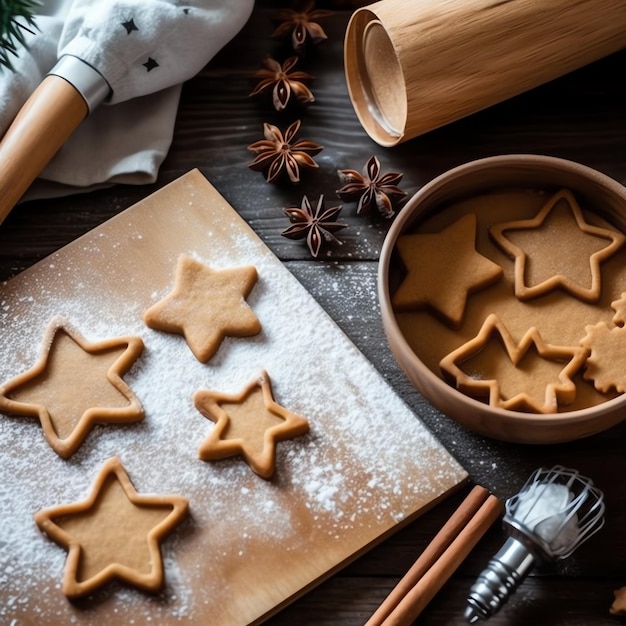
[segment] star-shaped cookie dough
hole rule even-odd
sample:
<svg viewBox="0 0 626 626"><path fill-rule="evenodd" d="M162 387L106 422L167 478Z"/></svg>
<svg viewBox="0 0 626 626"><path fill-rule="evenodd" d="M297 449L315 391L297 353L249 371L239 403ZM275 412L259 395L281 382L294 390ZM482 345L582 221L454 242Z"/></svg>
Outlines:
<svg viewBox="0 0 626 626"><path fill-rule="evenodd" d="M68 458L78 449L96 424L136 422L144 418L143 406L122 378L144 350L141 338L132 336L108 339L95 343L88 343L78 331L62 318L53 318L46 330L40 359L33 367L0 386L0 410L6 414L39 418L45 437L50 445L61 458Z"/></svg>
<svg viewBox="0 0 626 626"><path fill-rule="evenodd" d="M259 320L245 300L256 283L258 276L255 266L245 266L214 270L186 255L181 255L177 264L174 289L167 296L149 308L144 314L144 321L152 329L183 335L194 356L204 364L215 354L226 336L245 337L258 334L262 328Z"/></svg>
<svg viewBox="0 0 626 626"><path fill-rule="evenodd" d="M271 478L275 471L276 457L276 442L288 439L307 433L309 429L308 421L278 404L274 399L268 374L263 370L238 394L232 395L215 391L199 390L194 395L194 404L201 414L216 423L210 434L201 444L198 451L199 457L206 461L241 455L255 473L266 479Z"/></svg>
<svg viewBox="0 0 626 626"><path fill-rule="evenodd" d="M478 252L475 247L476 231L476 214L467 214L443 230L438 233L423 233L409 234L399 237L396 246L401 259L407 271L407 275L392 296L392 305L397 312L408 311L429 307L439 314L453 327L460 326L465 311L468 295L490 285L499 280L504 272L500 266Z"/></svg>
<svg viewBox="0 0 626 626"><path fill-rule="evenodd" d="M444 375L453 381L457 389L473 397L488 396L490 405L499 408L540 413L556 413L559 406L569 404L575 400L576 386L572 378L582 367L588 354L587 349L580 347L558 346L545 343L536 327L529 328L518 345L496 314L490 314L485 320L477 336L450 353L440 361L440 367ZM487 345L493 338L499 340L501 348L483 372L479 366L471 365L470 360L475 356L485 352ZM520 380L508 380L507 365L513 365ZM538 370L542 360L556 362L556 366ZM498 365L500 355L505 362ZM492 378L490 372L496 372Z"/></svg>
<svg viewBox="0 0 626 626"><path fill-rule="evenodd" d="M626 242L626 237L618 231L595 226L587 222L573 194L565 189L553 195L534 218L501 223L490 227L490 234L498 245L515 260L515 295L522 301L546 294L559 288L585 302L597 303L601 295L601 264L617 251ZM568 246L553 246L553 234L557 230L567 242ZM511 235L515 238L516 234L525 236L522 245L518 245L511 240Z"/></svg>
<svg viewBox="0 0 626 626"><path fill-rule="evenodd" d="M142 495L137 493L119 459L114 456L105 462L96 478L90 495L85 501L61 505L37 512L34 518L41 531L68 551L62 586L63 593L70 598L77 598L93 592L113 579L118 579L145 591L156 592L164 585L164 571L161 550L162 541L184 517L188 509L188 501L180 495Z"/></svg>

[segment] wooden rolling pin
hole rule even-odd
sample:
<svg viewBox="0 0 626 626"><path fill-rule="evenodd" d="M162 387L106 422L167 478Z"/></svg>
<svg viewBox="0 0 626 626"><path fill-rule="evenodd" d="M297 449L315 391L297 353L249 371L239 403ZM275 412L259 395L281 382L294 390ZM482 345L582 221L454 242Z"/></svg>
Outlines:
<svg viewBox="0 0 626 626"><path fill-rule="evenodd" d="M344 45L346 79L350 96L356 112L364 128L373 139L384 146L392 146L478 111L558 77L626 47L626 2L621 0L406 0L382 0L355 11L348 25Z"/></svg>
<svg viewBox="0 0 626 626"><path fill-rule="evenodd" d="M113 104L153 93L184 82L197 74L221 48L239 32L252 12L254 0L195 0L193 11L174 2L159 0L136 1L136 18L141 13L143 22L140 29L129 16L127 22L121 22L121 17L133 3L125 0L94 2L88 13L79 6L69 8L65 21L69 33L86 34L58 44L64 52L55 66L28 100L0 142L0 224L46 165L90 112L106 99ZM146 74L160 65L152 58L152 64L143 63L142 59L150 59L150 52L156 44L163 45L161 52L167 60L160 71L143 80ZM136 41L128 42L127 37L132 31L141 31ZM139 65L139 74L130 74ZM97 159L97 145L93 156ZM84 55L80 59L72 54ZM99 36L98 29L104 29Z"/></svg>
<svg viewBox="0 0 626 626"><path fill-rule="evenodd" d="M32 183L93 108L105 99L110 91L109 86L99 73L76 57L67 56L62 58L31 95L19 112L0 142L0 223L4 220Z"/></svg>

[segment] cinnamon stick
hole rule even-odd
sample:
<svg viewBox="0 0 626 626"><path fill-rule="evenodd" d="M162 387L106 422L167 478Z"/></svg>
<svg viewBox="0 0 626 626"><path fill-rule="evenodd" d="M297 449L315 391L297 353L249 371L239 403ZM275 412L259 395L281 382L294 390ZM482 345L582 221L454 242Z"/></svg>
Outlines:
<svg viewBox="0 0 626 626"><path fill-rule="evenodd" d="M364 626L405 626L412 623L466 557L487 530L502 513L502 502L483 487L476 485L409 570Z"/></svg>

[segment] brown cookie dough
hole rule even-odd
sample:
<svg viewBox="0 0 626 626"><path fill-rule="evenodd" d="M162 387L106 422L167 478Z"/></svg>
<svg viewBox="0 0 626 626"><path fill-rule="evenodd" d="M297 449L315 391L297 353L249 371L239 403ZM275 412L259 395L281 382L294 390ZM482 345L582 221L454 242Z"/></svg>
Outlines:
<svg viewBox="0 0 626 626"><path fill-rule="evenodd" d="M215 354L226 336L243 337L257 335L261 330L261 323L245 300L250 293L258 278L256 267L246 266L216 270L210 268L186 255L181 255L177 264L174 288L167 296L149 308L144 314L144 321L152 329L183 335L193 353L199 361L205 363Z"/></svg>
<svg viewBox="0 0 626 626"><path fill-rule="evenodd" d="M626 352L626 327L610 326L603 322L586 326L586 336L581 340L581 345L590 352L583 376L586 380L592 381L596 390L606 393L613 389L621 393L626 392L626 372L624 368L623 359Z"/></svg>
<svg viewBox="0 0 626 626"><path fill-rule="evenodd" d="M561 289L584 302L595 303L600 300L602 285L600 265L617 251L626 241L626 237L618 231L592 225L586 222L582 212L571 191L564 189L553 195L533 219L515 220L493 225L489 231L495 242L515 260L515 294L521 301L545 295L556 289ZM559 233L562 243L554 246L555 233Z"/></svg>
<svg viewBox="0 0 626 626"><path fill-rule="evenodd" d="M278 404L274 399L268 374L263 370L238 394L227 394L215 391L199 390L194 395L194 404L201 414L216 423L208 437L201 443L198 453L201 459L207 461L241 455L255 473L266 479L271 478L275 471L276 459L276 442L288 439L307 433L309 429L308 421Z"/></svg>
<svg viewBox="0 0 626 626"><path fill-rule="evenodd" d="M402 235L397 242L397 250L407 271L407 275L392 296L392 305L396 311L409 311L424 308L430 308L452 326L457 327L461 324L469 294L485 288L500 279L504 271L500 266L478 252L475 247L476 229L476 216L468 213L438 233L421 233Z"/></svg>
<svg viewBox="0 0 626 626"><path fill-rule="evenodd" d="M552 413L557 411L560 405L567 405L574 401L577 389L572 378L585 362L587 350L580 347L554 346L545 343L537 329L533 327L529 329L518 344L498 317L492 313L486 319L477 336L444 357L440 362L442 373L461 391L473 397L488 397L489 405L500 408L541 413Z"/></svg>
<svg viewBox="0 0 626 626"><path fill-rule="evenodd" d="M38 511L35 515L35 521L41 530L57 543L68 550L62 585L62 592L71 599L89 594L115 578L145 591L156 592L163 586L164 570L160 544L187 513L188 501L180 495L141 495L137 493L119 459L114 456L105 462L96 478L90 495L86 500Z"/></svg>
<svg viewBox="0 0 626 626"><path fill-rule="evenodd" d="M612 323L618 326L626 326L626 293L622 293L621 297L611 303L611 307L615 312L614 317L613 315Z"/></svg>
<svg viewBox="0 0 626 626"><path fill-rule="evenodd" d="M41 357L34 366L0 386L0 411L10 415L39 418L45 436L49 444L60 457L68 458L78 449L96 424L109 423L127 423L143 420L144 412L140 402L122 378L129 370L143 350L143 341L138 337L120 337L89 344L64 318L56 317L50 322L45 333Z"/></svg>

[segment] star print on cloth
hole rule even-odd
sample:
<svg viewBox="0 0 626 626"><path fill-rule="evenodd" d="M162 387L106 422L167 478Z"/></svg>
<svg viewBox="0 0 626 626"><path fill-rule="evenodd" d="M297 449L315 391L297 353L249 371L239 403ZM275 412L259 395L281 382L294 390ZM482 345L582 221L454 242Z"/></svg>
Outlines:
<svg viewBox="0 0 626 626"><path fill-rule="evenodd" d="M148 73L149 72L159 66L159 65L155 60L150 57L149 57L147 62L143 64L146 68Z"/></svg>
<svg viewBox="0 0 626 626"><path fill-rule="evenodd" d="M545 343L536 327L529 328L520 342L516 343L506 327L495 314L490 314L485 320L477 336L450 353L440 361L441 372L462 392L473 397L488 396L490 405L498 408L541 413L556 413L560 405L572 404L576 395L576 386L572 378L584 365L588 352L584 347L557 346Z"/></svg>
<svg viewBox="0 0 626 626"><path fill-rule="evenodd" d="M142 590L153 592L160 590L164 582L164 571L161 547L163 540L184 518L188 509L188 501L180 495L139 495L119 459L114 456L105 462L96 478L90 494L86 500L38 511L34 517L36 524L49 538L68 550L61 591L69 598L78 598L91 593L114 579L118 579Z"/></svg>
<svg viewBox="0 0 626 626"><path fill-rule="evenodd" d="M121 23L122 26L126 29L127 33L127 34L131 34L133 31L137 31L139 30L135 23L133 19L131 17L131 19Z"/></svg>
<svg viewBox="0 0 626 626"><path fill-rule="evenodd" d="M239 32L248 19L254 6L254 0L217 0L198 2L193 5L177 0L145 0L130 2L126 0L69 0L60 4L68 5L58 12L64 16L59 23L58 43L54 47L54 59L67 55L77 57L98 71L111 88L106 104L117 104L173 88L178 88L187 80L198 74L217 53ZM121 114L130 115L127 106Z"/></svg>
<svg viewBox="0 0 626 626"><path fill-rule="evenodd" d="M573 194L568 190L561 190L550 198L534 218L501 223L490 227L490 233L495 242L515 260L515 294L519 300L526 300L546 294L559 288L584 302L597 303L601 295L601 264L617 251L626 240L623 234L617 231L592 225L587 222ZM566 234L563 239L569 242L567 246L552 246L552 234L555 230Z"/></svg>
<svg viewBox="0 0 626 626"><path fill-rule="evenodd" d="M121 337L93 343L88 342L62 318L54 318L48 326L44 337L42 353L39 360L33 367L0 386L0 411L10 415L38 417L49 445L63 458L68 458L81 446L95 424L136 422L143 419L144 412L141 404L130 388L122 379L143 351L143 341L138 337Z"/></svg>
<svg viewBox="0 0 626 626"><path fill-rule="evenodd" d="M256 269L252 266L245 266L214 270L186 255L181 255L177 264L174 288L171 293L148 309L144 314L144 321L152 329L183 335L190 349L199 361L205 363L215 354L226 336L241 337L253 336L261 331L261 323L245 300L250 293L258 278Z"/></svg>
<svg viewBox="0 0 626 626"><path fill-rule="evenodd" d="M200 446L198 453L203 461L216 460L241 455L254 472L263 478L270 479L275 472L276 458L276 442L288 439L307 433L309 429L308 421L278 404L274 399L268 374L264 370L256 377L238 394L232 395L215 391L201 390L194 393L194 403L200 413L217 424Z"/></svg>
<svg viewBox="0 0 626 626"><path fill-rule="evenodd" d="M392 296L392 305L397 312L410 311L429 307L442 316L446 322L456 328L461 325L469 295L498 281L504 272L500 266L478 252L475 247L476 231L476 214L467 214L443 230L437 233L421 233L409 234L399 237L396 246L401 259L407 271L407 275Z"/></svg>

